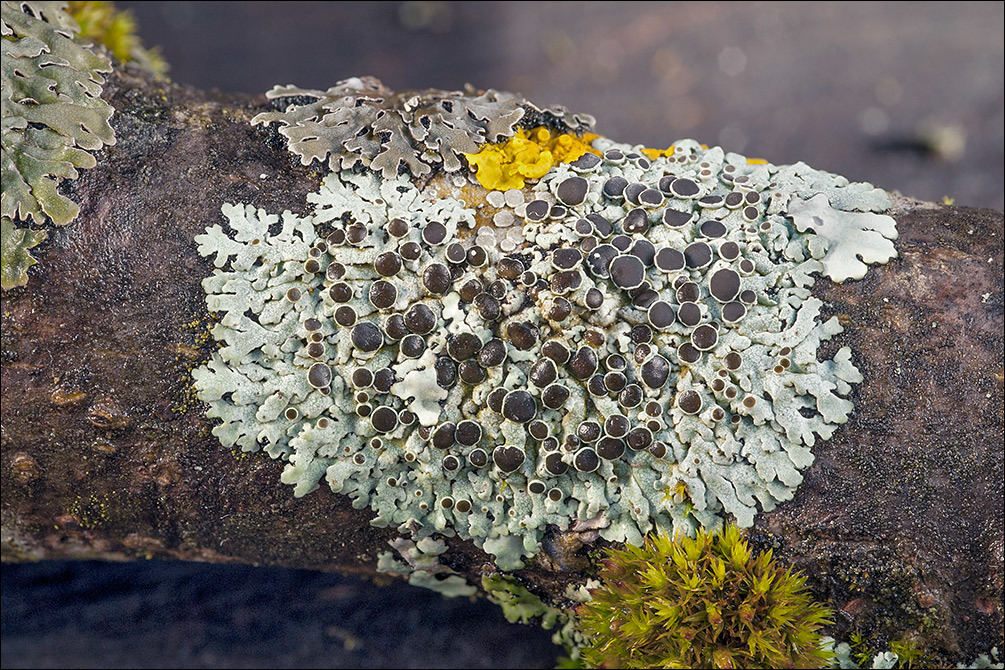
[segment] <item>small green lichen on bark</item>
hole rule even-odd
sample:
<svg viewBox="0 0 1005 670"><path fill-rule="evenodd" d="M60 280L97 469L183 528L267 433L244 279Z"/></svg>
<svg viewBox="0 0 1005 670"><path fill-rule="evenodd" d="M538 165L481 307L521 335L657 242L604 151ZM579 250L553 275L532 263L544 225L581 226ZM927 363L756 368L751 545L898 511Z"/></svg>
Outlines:
<svg viewBox="0 0 1005 670"><path fill-rule="evenodd" d="M10 219L3 217L0 232L0 286L5 290L25 285L28 279L27 270L38 261L30 254L29 249L36 246L45 239L48 234L44 231L38 231L16 227Z"/></svg>
<svg viewBox="0 0 1005 670"><path fill-rule="evenodd" d="M11 219L44 223L47 217L60 226L77 217L79 207L56 189L63 178L77 178L77 168L91 168L97 163L91 151L116 142L109 121L114 111L100 96L104 79L99 73L112 71L109 59L74 42L78 27L60 2L3 2L0 29L2 36L2 177L3 193L0 199L2 215Z"/></svg>

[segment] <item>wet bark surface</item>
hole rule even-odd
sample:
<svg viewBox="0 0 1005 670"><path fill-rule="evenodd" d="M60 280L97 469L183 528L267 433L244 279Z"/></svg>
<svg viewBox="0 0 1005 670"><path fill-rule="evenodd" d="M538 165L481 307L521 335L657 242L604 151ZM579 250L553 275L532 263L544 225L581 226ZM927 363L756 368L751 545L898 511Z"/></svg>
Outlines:
<svg viewBox="0 0 1005 670"><path fill-rule="evenodd" d="M321 175L299 164L273 132L249 126L249 119L267 105L262 99L210 94L159 82L128 68L111 75L104 96L114 107L117 144L98 153L98 165L67 187L82 209L78 221L50 233L27 285L2 296L2 549L4 561L73 558L120 560L161 558L274 565L375 575L376 556L397 531L370 527L371 512L324 488L297 500L279 480L281 465L260 454L240 455L221 447L192 390L190 373L213 349L201 280L211 272L210 263L197 255L193 237L219 219L225 202L252 202L272 212L306 210L306 197ZM817 457L793 500L758 516L752 538L807 573L814 592L840 608L833 633L863 631L878 640L915 635L944 660L968 660L1002 642L1003 554L1003 214L896 199L899 258L844 286L820 280L814 290L847 328L831 345L849 345L866 380L854 389L855 412L848 424L813 449ZM590 571L586 547L572 535L554 537L521 576L536 593L558 600L567 583L582 582ZM470 543L453 540L442 561L477 584L488 557Z"/></svg>

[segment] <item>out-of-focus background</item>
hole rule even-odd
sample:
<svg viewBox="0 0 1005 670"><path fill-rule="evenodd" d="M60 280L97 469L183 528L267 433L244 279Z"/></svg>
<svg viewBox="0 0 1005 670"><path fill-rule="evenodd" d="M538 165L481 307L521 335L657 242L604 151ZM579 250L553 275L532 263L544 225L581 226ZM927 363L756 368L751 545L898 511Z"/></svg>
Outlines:
<svg viewBox="0 0 1005 670"><path fill-rule="evenodd" d="M596 116L598 132L618 140L662 148L685 136L780 164L798 161L922 199L1001 209L1005 206L1005 44L1003 3L754 3L458 3L426 2L310 3L118 2L135 13L146 45L160 45L175 81L199 87L259 94L278 83L323 89L349 76L371 74L395 88L460 88L465 84L518 91L539 104L558 104ZM483 601L453 600L399 583L384 587L341 576L272 568L152 562L122 565L87 562L2 566L2 665L6 667L97 666L300 667L553 667L558 653L545 631L506 623L497 607Z"/></svg>
<svg viewBox="0 0 1005 670"><path fill-rule="evenodd" d="M198 87L260 94L278 83L325 89L344 77L374 74L392 88L493 88L517 91L539 104L558 104L595 115L599 132L615 139L662 148L685 136L780 164L798 161L934 202L948 196L963 205L1003 208L1003 128L1003 3L832 2L656 3L452 3L436 2L300 3L120 2L135 12L147 45L161 44L175 80Z"/></svg>

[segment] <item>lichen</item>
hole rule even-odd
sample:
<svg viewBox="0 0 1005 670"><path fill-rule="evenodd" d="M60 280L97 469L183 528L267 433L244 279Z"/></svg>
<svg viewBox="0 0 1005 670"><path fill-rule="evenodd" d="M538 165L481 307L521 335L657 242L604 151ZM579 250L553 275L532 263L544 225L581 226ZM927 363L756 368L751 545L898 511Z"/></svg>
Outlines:
<svg viewBox="0 0 1005 670"><path fill-rule="evenodd" d="M61 179L77 177L77 168L91 168L97 163L90 151L116 142L109 121L114 110L100 98L103 79L99 73L112 71L108 57L92 52L72 40L78 29L61 2L21 2L3 1L0 28L2 51L2 150L2 195L0 199L0 212L9 219L44 223L46 215L59 226L76 218L79 207L56 189Z"/></svg>
<svg viewBox="0 0 1005 670"><path fill-rule="evenodd" d="M880 217L867 213L839 211L831 206L826 195L818 194L807 200L796 203L789 207L788 211L798 231L803 232L812 229L815 234L827 241L827 251L821 259L824 273L835 281L842 282L850 278L861 279L867 270L867 264L883 264L897 255L892 240L897 238L896 225L891 217Z"/></svg>
<svg viewBox="0 0 1005 670"><path fill-rule="evenodd" d="M0 287L5 290L24 285L28 282L27 270L38 261L28 251L43 241L47 236L46 231L18 228L9 218L3 217L0 221L0 264Z"/></svg>
<svg viewBox="0 0 1005 670"><path fill-rule="evenodd" d="M403 537L388 542L405 561L398 561L391 552L383 552L378 555L378 572L407 576L411 585L436 591L445 597L474 596L478 590L455 571L440 563L439 556L447 550L447 544L442 540L427 536L416 542Z"/></svg>
<svg viewBox="0 0 1005 670"><path fill-rule="evenodd" d="M478 153L466 154L467 161L475 168L478 181L485 189L498 190L523 189L528 179L536 180L541 178L558 163L575 161L588 152L599 153L588 144L599 137L588 132L581 138L571 134L554 135L542 127L529 132L521 128L516 134L504 143L486 144Z"/></svg>
<svg viewBox="0 0 1005 670"><path fill-rule="evenodd" d="M837 643L831 638L825 638L825 646L834 654L834 663L829 667L836 667L845 670L856 670L863 668L882 669L924 667L933 667L931 663L927 663L925 658L918 658L916 653L909 651L906 656L904 647L891 642L890 649L882 651L863 650L856 653L854 635L852 642ZM988 669L1002 670L1005 666L1002 660L997 647L993 647L990 652L980 654L969 663L957 663L955 667L961 670Z"/></svg>
<svg viewBox="0 0 1005 670"><path fill-rule="evenodd" d="M576 624L576 619L566 610L547 603L531 592L514 576L496 572L483 575L481 582L482 589L490 601L500 606L507 622L527 624L536 622L545 630L555 630L551 641L563 647L569 655L567 660L574 664L580 660L580 651L586 644L586 639ZM565 592L566 599L574 603L578 602L583 603L591 600L586 585L578 588L570 585ZM598 587L600 583L589 579L588 587Z"/></svg>
<svg viewBox="0 0 1005 670"><path fill-rule="evenodd" d="M546 528L588 523L606 540L639 544L652 529L690 533L729 518L750 527L756 512L792 498L818 439L828 439L851 412L850 389L862 379L846 346L821 361L820 344L843 330L836 318L821 322L823 303L810 292L816 273L856 277L859 262L884 262L896 231L891 218L873 213L891 206L884 191L798 165L777 167L682 139L669 154L650 161L636 148L599 138L577 160L552 166L530 189L479 190L476 174L445 176L425 190L383 163L344 171L345 157L329 136L302 154L333 161L307 216L273 215L249 205L225 205L228 230L215 224L196 240L203 256L215 256L215 273L204 281L208 307L222 316L212 333L224 346L193 376L223 444L286 460L282 480L303 496L322 481L375 513L374 525L407 526L414 541L447 530L474 541L509 571L537 552ZM310 104L309 114L293 103L284 122L293 146L320 131L292 119L314 118L325 107L333 120L380 108L361 92L379 83L350 80ZM399 101L406 109L386 112L404 129L416 108ZM350 88L362 102L343 109Z"/></svg>
<svg viewBox="0 0 1005 670"><path fill-rule="evenodd" d="M265 95L278 102L281 111L261 113L253 118L252 124L280 124L279 132L288 139L290 149L306 166L317 160L336 172L360 163L390 179L405 171L416 177L428 174L435 168L454 173L466 167L463 154L476 153L484 142L497 142L512 137L522 123L529 122L581 133L593 126L592 116L570 114L561 107L542 109L516 95L492 90L481 92L472 89L449 92L434 90L394 92L372 76L343 80L326 91L303 89L293 86L276 86Z"/></svg>

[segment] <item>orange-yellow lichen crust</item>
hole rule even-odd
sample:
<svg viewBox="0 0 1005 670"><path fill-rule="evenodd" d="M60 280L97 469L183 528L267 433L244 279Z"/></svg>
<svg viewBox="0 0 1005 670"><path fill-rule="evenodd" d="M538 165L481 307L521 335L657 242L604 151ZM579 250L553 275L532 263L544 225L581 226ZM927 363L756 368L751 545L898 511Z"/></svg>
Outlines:
<svg viewBox="0 0 1005 670"><path fill-rule="evenodd" d="M479 152L464 154L469 164L476 168L476 177L484 188L491 190L523 189L526 179L540 179L557 163L575 161L589 151L600 156L600 152L589 145L600 136L587 132L582 137L571 134L554 135L546 128L540 127L529 132L522 128L510 139L503 143L484 145Z"/></svg>
<svg viewBox="0 0 1005 670"><path fill-rule="evenodd" d="M649 148L644 148L640 151L651 160L655 160L661 157L671 157L674 152L674 145L670 145L666 150L662 150ZM769 164L767 160L759 158L747 158L746 161L748 165L762 165ZM707 149L707 145L702 145L703 149Z"/></svg>
<svg viewBox="0 0 1005 670"><path fill-rule="evenodd" d="M652 161L664 156L668 157L672 156L674 151L674 145L670 145L666 150L662 150L649 148L642 148L641 152Z"/></svg>

